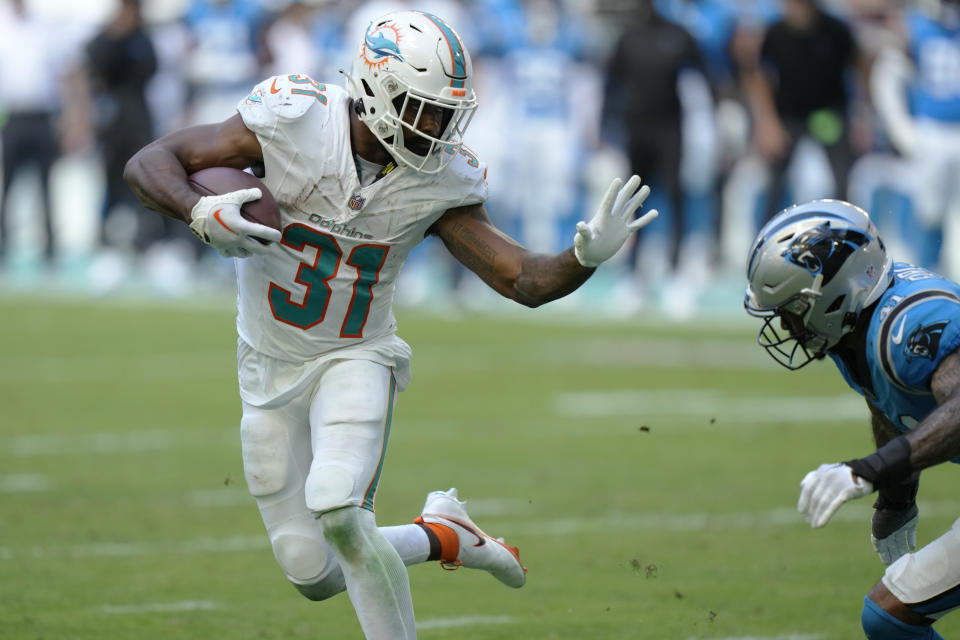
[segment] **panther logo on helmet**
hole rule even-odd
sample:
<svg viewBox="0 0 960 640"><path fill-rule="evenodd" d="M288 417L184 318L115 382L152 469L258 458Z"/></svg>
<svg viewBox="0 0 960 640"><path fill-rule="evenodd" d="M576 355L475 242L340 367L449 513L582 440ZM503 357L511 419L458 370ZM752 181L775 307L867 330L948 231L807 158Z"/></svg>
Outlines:
<svg viewBox="0 0 960 640"><path fill-rule="evenodd" d="M382 67L391 57L403 63L404 59L398 46L401 36L399 30L393 22L385 22L375 26L372 22L365 35L363 57L365 63L371 68Z"/></svg>
<svg viewBox="0 0 960 640"><path fill-rule="evenodd" d="M782 254L788 261L807 270L812 276L823 275L822 285L828 284L843 266L848 257L858 249L867 245L871 241L870 237L856 230L832 228L829 222L825 222L798 235Z"/></svg>

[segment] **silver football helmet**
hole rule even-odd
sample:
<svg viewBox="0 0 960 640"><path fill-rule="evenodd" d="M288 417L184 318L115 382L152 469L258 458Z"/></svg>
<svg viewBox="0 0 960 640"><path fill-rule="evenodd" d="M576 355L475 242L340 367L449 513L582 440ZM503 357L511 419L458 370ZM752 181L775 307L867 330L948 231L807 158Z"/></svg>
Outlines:
<svg viewBox="0 0 960 640"><path fill-rule="evenodd" d="M758 334L758 341L777 362L790 369L797 369L824 355L852 330L862 310L877 300L890 284L892 259L888 256L875 226L865 211L847 202L836 200L815 200L788 208L776 215L762 228L752 246L747 265L747 285L744 305L748 314L765 320Z"/></svg>
<svg viewBox="0 0 960 640"><path fill-rule="evenodd" d="M433 173L440 172L461 149L464 134L476 108L471 59L459 36L441 19L431 14L411 10L391 12L370 23L353 64L352 72L347 75L348 92L356 102L357 114L397 162L422 172ZM418 130L426 113L440 118L440 133L436 137ZM404 122L403 116L409 110L416 115L410 123Z"/></svg>

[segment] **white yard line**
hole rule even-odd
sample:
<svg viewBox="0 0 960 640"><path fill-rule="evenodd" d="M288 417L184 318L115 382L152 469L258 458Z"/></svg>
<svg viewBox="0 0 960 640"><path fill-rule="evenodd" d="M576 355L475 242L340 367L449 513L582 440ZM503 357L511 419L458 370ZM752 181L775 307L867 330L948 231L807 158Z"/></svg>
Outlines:
<svg viewBox="0 0 960 640"><path fill-rule="evenodd" d="M869 415L864 400L855 394L771 396L767 394L748 394L724 392L714 389L630 389L622 390L561 392L554 397L553 410L558 415L568 417L606 417L631 416L640 419L650 416L664 416L690 418L724 418L720 422L728 426L748 422L805 422L814 423L823 421L810 416L810 407L816 407L818 416L829 415L832 423L838 420L866 420Z"/></svg>
<svg viewBox="0 0 960 640"><path fill-rule="evenodd" d="M711 530L749 530L785 527L807 527L801 516L792 506L764 511L733 513L658 513L608 514L582 518L567 518L547 520L511 520L504 528L509 536L559 536L609 532L614 529L620 533L644 531L662 531L681 532ZM256 551L270 548L266 535L171 541L152 541L112 542L42 547L0 547L0 560L11 560L24 557L44 558L49 557L123 557L168 554L224 553ZM940 517L955 518L960 512L960 501L919 502L920 511L928 518ZM831 522L868 522L871 511L869 503L847 504L832 518Z"/></svg>
<svg viewBox="0 0 960 640"><path fill-rule="evenodd" d="M779 370L778 366L760 347L747 341L667 338L644 338L628 339L598 338L574 342L556 342L548 344L536 343L539 350L536 357L544 362L562 364L652 366L674 368L685 368L694 366L744 370Z"/></svg>
<svg viewBox="0 0 960 640"><path fill-rule="evenodd" d="M517 620L510 616L477 616L465 616L446 618L436 618L419 621L416 623L417 631L421 631L435 629L443 629L481 625L502 624L509 624Z"/></svg>
<svg viewBox="0 0 960 640"><path fill-rule="evenodd" d="M10 560L16 557L31 557L35 558L60 557L84 558L89 557L132 557L171 554L224 553L257 551L269 548L269 542L266 535L259 536L239 536L224 538L203 538L191 540L149 542L143 541L90 543L71 545L42 547L38 546L15 549L8 547L0 547L0 559Z"/></svg>
<svg viewBox="0 0 960 640"><path fill-rule="evenodd" d="M162 613L209 610L220 608L217 604L204 600L192 600L188 601L165 603L150 603L119 605L103 605L101 609L105 614L117 615L150 613Z"/></svg>
<svg viewBox="0 0 960 640"><path fill-rule="evenodd" d="M121 354L107 356L93 355L49 356L0 356L0 381L20 384L28 382L61 383L81 379L85 382L134 382L168 380L179 380L185 378L200 378L218 374L233 375L234 367L226 352L193 352L172 354L147 354L140 356Z"/></svg>
<svg viewBox="0 0 960 640"><path fill-rule="evenodd" d="M7 440L0 450L15 457L27 457L51 455L67 455L117 453L131 453L171 449L178 443L178 436L173 430L133 430L121 432L105 432L74 434L51 434L15 436Z"/></svg>
<svg viewBox="0 0 960 640"><path fill-rule="evenodd" d="M20 493L39 492L46 491L50 486L49 479L44 475L28 473L22 474L14 474L0 475L0 493Z"/></svg>
<svg viewBox="0 0 960 640"><path fill-rule="evenodd" d="M0 440L0 456L29 457L63 455L75 455L137 453L192 447L200 441L232 443L237 439L236 428L229 424L219 431L210 431L155 429L139 429L132 424L130 430L113 432L30 434L14 436Z"/></svg>

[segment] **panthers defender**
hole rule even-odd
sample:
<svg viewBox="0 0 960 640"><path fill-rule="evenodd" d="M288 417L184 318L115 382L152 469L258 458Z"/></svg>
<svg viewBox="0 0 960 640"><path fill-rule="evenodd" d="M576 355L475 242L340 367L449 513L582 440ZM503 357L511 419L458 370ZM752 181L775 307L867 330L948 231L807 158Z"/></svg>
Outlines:
<svg viewBox="0 0 960 640"><path fill-rule="evenodd" d="M821 200L798 205L780 212L760 231L748 259L745 307L750 314L764 319L758 341L779 363L794 370L828 355L851 388L865 397L878 450L863 458L820 466L802 479L798 509L814 529L824 526L844 502L879 491L872 520L871 542L888 569L865 598L860 622L870 640L942 638L930 625L960 603L960 519L947 532L915 553L918 510L916 503L920 470L960 457L960 286L955 282L907 263L893 263L866 212L843 201Z"/></svg>
<svg viewBox="0 0 960 640"><path fill-rule="evenodd" d="M554 255L531 253L493 226L484 208L486 166L461 142L476 107L470 58L458 35L441 19L423 12L403 11L387 14L369 25L343 89L302 75L273 76L256 86L227 121L174 132L139 151L128 163L124 176L146 206L187 222L198 236L226 256L238 257L239 386L242 404L241 439L246 482L258 505L277 560L289 580L307 598L320 601L346 589L367 638L413 638L417 634L405 565L437 559L445 566L484 569L512 588L524 585L525 572L516 549L486 535L471 521L455 490L431 492L414 524L377 528L373 508L397 395L409 382L410 347L398 337L391 307L397 275L411 249L433 233L455 257L502 295L532 308L572 292L657 213L634 217L650 190L635 176L625 183L615 178L593 219L578 224L573 247ZM187 174L211 166L260 167L282 213L282 231L242 219L239 206L262 195L257 188L202 198L187 185Z"/></svg>

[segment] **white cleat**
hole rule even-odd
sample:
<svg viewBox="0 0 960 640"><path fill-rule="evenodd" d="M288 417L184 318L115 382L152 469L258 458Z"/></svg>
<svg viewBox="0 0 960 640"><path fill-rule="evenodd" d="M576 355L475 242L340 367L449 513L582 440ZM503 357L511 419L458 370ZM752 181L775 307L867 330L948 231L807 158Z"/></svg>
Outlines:
<svg viewBox="0 0 960 640"><path fill-rule="evenodd" d="M465 508L466 503L458 499L457 489L452 488L447 491L435 491L428 494L421 516L417 519L427 523L441 524L450 528L456 533L459 543L459 551L456 558L442 560L441 565L446 569L455 569L460 566L485 570L510 587L518 588L524 586L526 570L521 563L517 547L508 546L500 539L495 539L484 533L469 517Z"/></svg>

